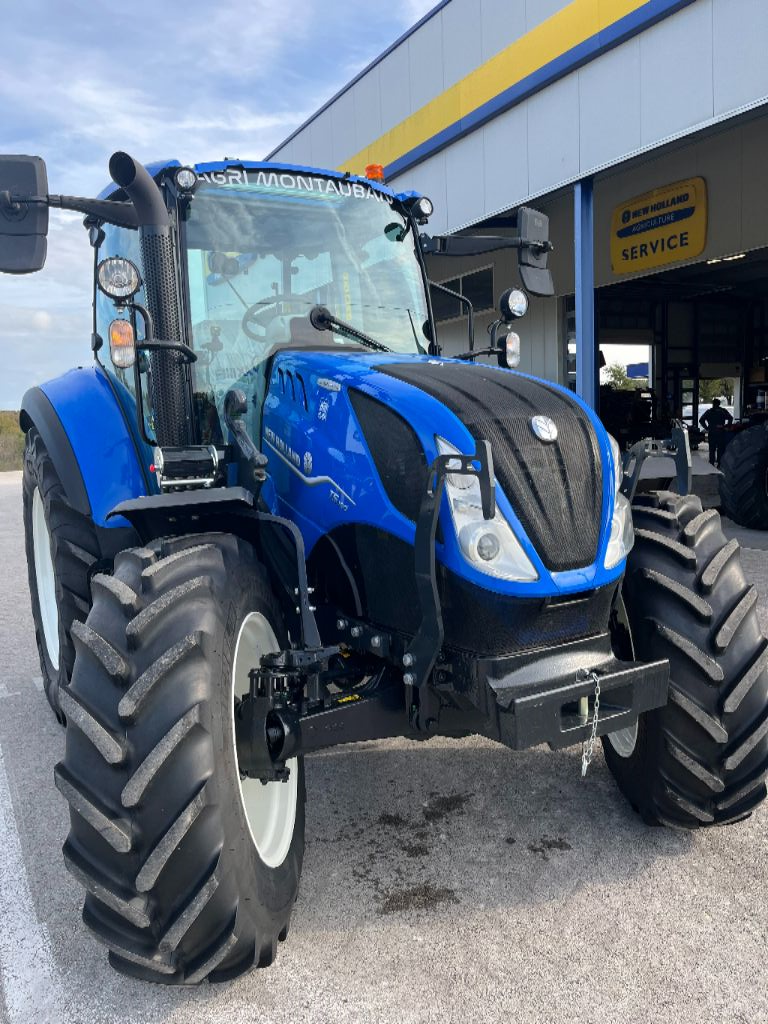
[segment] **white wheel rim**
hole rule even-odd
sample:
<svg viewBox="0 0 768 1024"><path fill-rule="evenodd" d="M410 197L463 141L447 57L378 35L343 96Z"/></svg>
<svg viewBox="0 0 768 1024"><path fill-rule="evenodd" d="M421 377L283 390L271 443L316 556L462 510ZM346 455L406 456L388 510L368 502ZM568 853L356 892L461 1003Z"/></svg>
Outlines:
<svg viewBox="0 0 768 1024"><path fill-rule="evenodd" d="M240 799L252 839L261 860L270 868L277 868L286 859L293 837L296 814L298 786L298 761L294 758L285 763L290 772L287 782L271 782L264 785L257 779L241 779L238 774ZM248 671L259 666L262 655L279 650L279 645L273 630L266 618L260 613L249 613L241 624L236 645L232 677L232 741L235 745L235 724L234 715L235 697L242 697L249 692Z"/></svg>
<svg viewBox="0 0 768 1024"><path fill-rule="evenodd" d="M639 723L636 721L633 725L609 734L608 739L615 752L622 758L629 758L634 751L637 741Z"/></svg>
<svg viewBox="0 0 768 1024"><path fill-rule="evenodd" d="M45 645L49 661L56 671L59 667L59 646L58 609L56 595L54 567L51 550L51 540L42 499L38 488L34 489L32 511L32 532L35 574L38 601Z"/></svg>

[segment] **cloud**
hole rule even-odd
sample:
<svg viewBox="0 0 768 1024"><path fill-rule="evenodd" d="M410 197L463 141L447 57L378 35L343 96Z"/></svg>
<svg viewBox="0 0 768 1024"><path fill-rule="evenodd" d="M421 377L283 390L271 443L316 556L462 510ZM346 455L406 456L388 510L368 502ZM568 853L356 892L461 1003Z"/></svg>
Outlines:
<svg viewBox="0 0 768 1024"><path fill-rule="evenodd" d="M400 12L403 19L408 23L409 27L415 24L430 11L436 6L435 0L401 0L398 6Z"/></svg>
<svg viewBox="0 0 768 1024"><path fill-rule="evenodd" d="M318 4L310 0L258 0L225 5L189 0L183 5L136 0L125 9L94 0L29 0L4 5L0 44L0 107L3 111L0 151L38 154L47 161L51 192L94 195L106 184L108 155L124 148L145 162L172 157L192 162L229 157L257 158L269 151L432 6L404 0L391 7ZM52 211L46 268L29 277L0 277L0 357L5 368L0 381L0 408L17 408L25 388L90 359L93 254L79 216Z"/></svg>

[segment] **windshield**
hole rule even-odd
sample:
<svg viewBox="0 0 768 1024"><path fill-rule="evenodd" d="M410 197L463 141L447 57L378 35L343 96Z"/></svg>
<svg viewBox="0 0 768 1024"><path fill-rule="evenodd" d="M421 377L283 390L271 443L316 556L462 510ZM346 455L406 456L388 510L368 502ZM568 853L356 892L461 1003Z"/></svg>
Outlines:
<svg viewBox="0 0 768 1024"><path fill-rule="evenodd" d="M233 385L248 392L249 404L260 411L265 391L265 360L283 346L319 349L337 347L360 352L369 351L363 342L337 330L318 331L308 319L313 306L324 305L331 313L394 352L414 354L427 350L423 327L428 317L422 274L415 250L415 237L392 199L360 183L269 171L237 171L223 173L227 184L210 184L204 175L186 216L185 235L192 342L199 356L193 370L201 423L223 422L223 397ZM218 441L218 430L212 428L205 440Z"/></svg>

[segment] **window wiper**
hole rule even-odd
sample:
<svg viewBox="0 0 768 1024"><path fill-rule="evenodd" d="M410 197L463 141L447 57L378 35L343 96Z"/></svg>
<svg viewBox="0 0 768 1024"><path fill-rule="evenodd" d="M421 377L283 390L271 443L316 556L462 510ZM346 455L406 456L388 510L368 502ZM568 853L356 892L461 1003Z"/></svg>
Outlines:
<svg viewBox="0 0 768 1024"><path fill-rule="evenodd" d="M387 352L392 351L389 347L377 341L355 327L336 317L325 307L321 305L314 305L310 311L309 320L314 328L321 331L330 330L334 328L340 333L345 334L374 350Z"/></svg>

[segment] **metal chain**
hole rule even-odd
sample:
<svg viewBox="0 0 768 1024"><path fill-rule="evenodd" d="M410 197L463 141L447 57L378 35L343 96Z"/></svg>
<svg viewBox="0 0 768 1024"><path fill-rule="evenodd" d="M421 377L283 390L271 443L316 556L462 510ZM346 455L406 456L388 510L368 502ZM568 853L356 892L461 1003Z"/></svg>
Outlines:
<svg viewBox="0 0 768 1024"><path fill-rule="evenodd" d="M590 672L588 678L595 683L594 700L594 706L591 735L588 740L582 743L582 754L581 777L585 777L588 769L593 757L594 745L596 740L599 712L600 695L601 691L599 678L595 672Z"/></svg>

